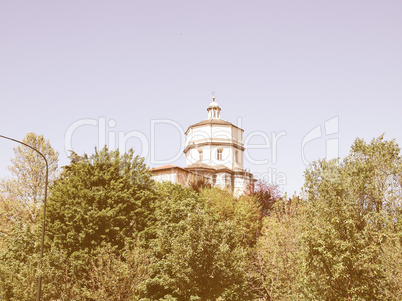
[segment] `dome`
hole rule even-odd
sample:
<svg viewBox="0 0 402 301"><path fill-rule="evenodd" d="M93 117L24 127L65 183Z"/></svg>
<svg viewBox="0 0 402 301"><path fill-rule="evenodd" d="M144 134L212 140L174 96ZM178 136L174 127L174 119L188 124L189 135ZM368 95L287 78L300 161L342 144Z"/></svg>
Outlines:
<svg viewBox="0 0 402 301"><path fill-rule="evenodd" d="M212 101L209 106L209 108L215 107L219 107L218 103L216 101Z"/></svg>

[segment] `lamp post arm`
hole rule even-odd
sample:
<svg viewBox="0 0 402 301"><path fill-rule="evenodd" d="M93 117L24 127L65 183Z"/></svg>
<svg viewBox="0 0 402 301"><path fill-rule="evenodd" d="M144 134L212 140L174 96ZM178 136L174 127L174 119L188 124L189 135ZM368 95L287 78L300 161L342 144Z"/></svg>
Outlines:
<svg viewBox="0 0 402 301"><path fill-rule="evenodd" d="M2 138L3 138L19 143L28 147L37 152L45 161L47 169L48 169L48 163L46 158L40 151L29 145L21 141L11 138L1 135L0 136Z"/></svg>
<svg viewBox="0 0 402 301"><path fill-rule="evenodd" d="M46 158L40 151L33 147L21 141L8 137L1 135L0 134L0 138L2 138L10 140L16 142L25 146L33 150L39 154L44 160L46 164L46 172L45 187L45 191L43 207L43 217L42 228L41 245L41 249L40 260L39 269L41 269L43 260L44 246L45 225L46 209L47 196L48 178L48 172L49 168L48 166L48 162ZM40 274L38 282L37 301L40 301L41 295L41 288L42 278L41 274Z"/></svg>

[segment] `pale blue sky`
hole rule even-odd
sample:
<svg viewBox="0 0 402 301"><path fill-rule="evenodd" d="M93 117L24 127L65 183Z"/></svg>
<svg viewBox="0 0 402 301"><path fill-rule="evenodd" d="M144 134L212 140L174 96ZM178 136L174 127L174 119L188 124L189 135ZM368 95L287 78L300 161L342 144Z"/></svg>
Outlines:
<svg viewBox="0 0 402 301"><path fill-rule="evenodd" d="M347 154L354 139L360 137L369 140L385 132L387 140L394 138L402 145L401 117L402 83L402 2L398 1L208 1L0 1L0 99L1 103L0 134L22 139L28 131L43 134L60 153L61 166L68 163L65 147L65 133L72 123L84 119L115 121L115 127L106 127L107 133L141 133L151 138L151 120L166 119L174 121L186 130L188 126L207 118L206 109L211 100L211 92L216 90L216 98L222 109L222 118L236 124L240 116L246 137L257 131L272 138L272 132L284 134L278 139L276 163L272 162L272 149L250 150L250 157L256 160L269 159L269 164L253 164L249 159L246 165L254 173L280 177L285 191L292 193L302 186L305 167L301 154L302 140L309 132L318 126L325 130L324 122L339 117L339 132L310 142L305 146L305 158L309 161L324 157L327 138L338 139L340 156ZM158 124L152 148L157 160L167 160L180 150L180 133L172 125ZM91 153L98 142L98 130L90 125L81 127L74 132L72 146L79 153ZM0 176L7 175L6 167L12 154L13 143L3 140L0 145ZM127 144L141 153L143 149L138 139L132 137ZM250 143L262 143L262 136L251 138ZM174 164L184 166L183 154ZM152 163L149 154L146 162Z"/></svg>

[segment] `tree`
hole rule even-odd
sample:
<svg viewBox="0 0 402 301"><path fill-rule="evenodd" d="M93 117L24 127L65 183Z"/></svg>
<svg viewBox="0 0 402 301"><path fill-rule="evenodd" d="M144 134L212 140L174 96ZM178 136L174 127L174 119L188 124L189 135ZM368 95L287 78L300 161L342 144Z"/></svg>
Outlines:
<svg viewBox="0 0 402 301"><path fill-rule="evenodd" d="M305 282L305 296L312 299L331 300L395 300L395 283L389 274L401 276L400 270L393 273L386 271L393 266L386 265L387 258L384 254L384 248L390 245L398 246L399 242L395 238L395 230L401 216L396 214L401 208L401 174L402 162L399 154L400 150L395 141L385 141L382 136L367 143L358 138L353 144L351 153L342 161L316 161L305 173L305 188L308 204L302 238Z"/></svg>
<svg viewBox="0 0 402 301"><path fill-rule="evenodd" d="M278 185L268 183L262 180L258 180L253 186L249 186L246 191L246 195L253 196L258 203L260 207L261 213L262 216L266 216L269 214L270 210L277 200L281 199L281 195L279 190Z"/></svg>
<svg viewBox="0 0 402 301"><path fill-rule="evenodd" d="M211 188L212 186L211 182L205 178L197 176L191 181L189 186L192 188L198 193L200 192L200 189L207 188Z"/></svg>
<svg viewBox="0 0 402 301"><path fill-rule="evenodd" d="M146 281L150 276L150 260L149 251L144 250L137 242L132 248L125 248L121 255L117 255L110 246L103 247L95 259L91 259L90 264L91 268L88 273L89 278L83 295L92 300L110 300L129 301L138 300Z"/></svg>
<svg viewBox="0 0 402 301"><path fill-rule="evenodd" d="M300 239L302 234L301 230L304 217L304 213L306 205L304 201L296 196L287 199L286 196L282 199L277 201L272 207L269 215L263 218L263 227L254 252L252 265L249 270L253 290L255 290L260 300L298 300L300 296L300 285L299 281L300 275Z"/></svg>
<svg viewBox="0 0 402 301"><path fill-rule="evenodd" d="M46 166L42 157L36 152L28 147L19 144L14 150L15 157L11 159L12 165L7 168L11 171L12 178L0 180L0 213L2 220L2 225L11 225L18 221L35 225L37 220L44 197L46 173ZM49 177L50 183L55 179L58 165L58 154L51 146L48 140L45 140L43 136L32 133L28 133L22 141L38 150L46 157L49 167ZM7 232L7 229L0 229L1 230Z"/></svg>
<svg viewBox="0 0 402 301"><path fill-rule="evenodd" d="M158 188L160 195L156 213L157 219L157 236L151 245L155 258L152 268L154 273L148 281L146 297L150 300L158 300L164 298L171 300L249 300L250 296L247 291L247 280L244 271L247 263L246 250L242 245L242 236L237 231L238 227L232 220L223 221L196 192L191 189L169 183L162 183Z"/></svg>
<svg viewBox="0 0 402 301"><path fill-rule="evenodd" d="M90 260L95 258L103 247L110 245L114 253L119 256L127 244L138 239L149 239L152 235L154 203L156 199L151 173L144 163L144 159L134 155L132 150L122 155L117 151L109 151L106 147L99 151L95 150L94 154L90 156L86 155L79 156L73 152L70 157L71 163L64 167L59 177L51 188L51 194L48 201L46 243L49 250L53 248L63 251L65 256L71 264L69 274L80 275L82 280L88 277L88 270L90 266Z"/></svg>
<svg viewBox="0 0 402 301"><path fill-rule="evenodd" d="M228 189L223 189L216 187L211 187L209 188L202 188L199 192L200 198L206 203L209 208L215 212L221 219L223 221L229 220L233 222L237 225L237 232L241 235L243 246L247 248L250 248L254 246L256 242L261 229L260 206L253 196L245 195L235 196L232 190Z"/></svg>
<svg viewBox="0 0 402 301"><path fill-rule="evenodd" d="M22 222L18 222L13 225L9 234L4 239L5 245L0 251L0 299L7 301L17 301L26 300L33 301L36 295L37 281L36 275L38 262L37 249L37 245L34 241L38 241L31 229L29 224L23 224Z"/></svg>

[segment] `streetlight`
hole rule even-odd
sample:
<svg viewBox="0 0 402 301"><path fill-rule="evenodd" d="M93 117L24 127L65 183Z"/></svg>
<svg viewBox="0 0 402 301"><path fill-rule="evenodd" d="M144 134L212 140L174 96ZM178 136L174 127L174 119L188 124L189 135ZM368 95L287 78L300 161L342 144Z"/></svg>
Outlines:
<svg viewBox="0 0 402 301"><path fill-rule="evenodd" d="M38 153L45 160L46 166L46 172L45 193L44 199L43 214L42 234L41 241L41 252L39 268L39 270L42 266L44 247L45 222L46 208L47 197L48 175L48 163L45 157L40 151L29 145L25 143L12 138L7 137L0 134L0 138L4 138L21 144L30 148ZM40 301L41 295L41 289L42 277L40 273L38 283L37 300L38 301Z"/></svg>

